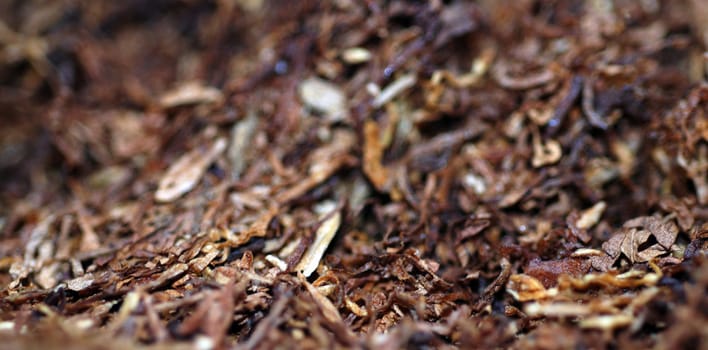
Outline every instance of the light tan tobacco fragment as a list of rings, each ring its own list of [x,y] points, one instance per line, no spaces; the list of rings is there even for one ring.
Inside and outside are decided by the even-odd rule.
[[[580,323],[580,328],[603,329],[611,330],[615,329],[625,327],[631,324],[632,320],[634,319],[631,315],[621,314],[617,314],[615,315],[602,315],[594,316],[583,319]]]
[[[211,103],[218,102],[223,100],[223,96],[220,90],[212,87],[206,87],[197,82],[187,82],[164,94],[160,99],[160,105],[165,108],[169,108],[183,105],[205,103]]]
[[[401,93],[406,90],[414,86],[417,81],[417,79],[415,75],[411,73],[402,76],[398,78],[393,82],[384,88],[381,92],[377,94],[372,102],[372,106],[377,109],[392,100]]]
[[[193,189],[205,172],[208,167],[226,148],[226,139],[220,138],[205,152],[199,149],[195,149],[184,155],[171,166],[162,178],[155,194],[156,201],[161,202],[170,202],[178,198]]]
[[[368,311],[367,313],[366,309],[362,308],[348,297],[346,297],[344,301],[347,308],[351,311],[356,315],[360,317],[364,317],[368,316]]]
[[[590,228],[596,224],[599,220],[606,207],[606,203],[604,201],[600,201],[590,208],[582,212],[580,218],[576,221],[576,226],[581,229],[586,229]]]
[[[68,289],[77,292],[84,290],[88,288],[94,284],[95,280],[93,275],[89,273],[79,277],[70,280],[66,282]]]
[[[547,165],[553,164],[559,161],[562,155],[562,149],[560,144],[556,141],[551,139],[547,140],[545,144],[541,141],[539,136],[534,136],[533,147],[534,151],[532,161],[532,165],[537,168]]]
[[[547,317],[572,317],[588,315],[593,312],[589,306],[572,302],[566,302],[544,303],[533,302],[524,306],[523,310],[527,314],[532,317],[544,316]]]
[[[269,254],[265,256],[265,260],[267,261],[282,271],[286,271],[287,269],[287,263],[276,256]]]
[[[316,231],[314,240],[311,246],[306,251],[296,268],[296,270],[301,271],[305,277],[309,277],[316,269],[323,255],[333,238],[341,223],[341,213],[336,209],[332,209],[336,212],[330,211],[324,215],[325,217],[330,216],[324,220]]]
[[[547,290],[539,280],[531,276],[523,274],[515,274],[510,276],[509,281],[507,284],[507,292],[513,296],[518,301],[524,302],[527,301],[543,299],[557,295],[557,291],[555,288]]]
[[[351,64],[358,64],[366,62],[370,60],[372,56],[371,52],[364,48],[358,47],[354,47],[344,50],[341,54],[342,58],[346,63]]]
[[[340,120],[346,116],[347,109],[346,102],[346,97],[344,93],[338,86],[326,81],[315,77],[311,77],[301,82],[298,88],[298,92],[301,99],[305,105],[314,110],[322,113],[331,120]]]
[[[445,81],[449,82],[450,85],[456,88],[468,88],[477,85],[488,71],[496,54],[496,50],[491,47],[486,47],[481,53],[472,63],[470,71],[461,75],[457,75],[449,70],[436,70],[431,77],[431,83],[438,85]]]

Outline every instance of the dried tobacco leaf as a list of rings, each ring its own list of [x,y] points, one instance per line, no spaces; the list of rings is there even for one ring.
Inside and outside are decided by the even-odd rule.
[[[399,77],[380,91],[374,98],[371,105],[375,108],[378,108],[382,106],[392,100],[397,96],[406,90],[414,86],[417,81],[416,75],[412,74],[406,74]]]
[[[670,219],[662,219],[655,217],[638,217],[626,222],[621,229],[602,245],[602,248],[608,256],[595,256],[591,258],[594,268],[604,271],[608,271],[622,253],[631,263],[640,262],[647,262],[659,256],[670,253],[679,231],[675,223]],[[651,238],[655,239],[657,243],[646,247],[646,244]]]
[[[331,83],[315,77],[311,77],[302,81],[298,87],[299,94],[305,105],[314,110],[323,113],[329,119],[333,121],[341,120],[345,118],[347,112],[346,97],[340,88]]]
[[[590,265],[585,259],[565,258],[562,259],[546,261],[542,261],[538,259],[533,259],[524,267],[524,271],[526,274],[536,278],[546,287],[551,287],[556,285],[559,277],[562,275],[567,275],[575,277],[579,277],[588,272]]]
[[[521,77],[516,77],[511,74],[511,68],[508,62],[502,60],[498,60],[492,69],[492,74],[496,81],[503,87],[516,90],[523,90],[548,83],[555,78],[555,75],[551,69],[545,68],[531,74]]]
[[[255,113],[249,112],[244,119],[234,124],[231,133],[229,146],[226,154],[231,162],[231,169],[234,177],[239,177],[247,165],[247,161],[250,160],[251,153],[248,147],[252,144],[254,134],[258,125],[258,119]]]
[[[363,170],[369,179],[379,191],[385,190],[389,185],[390,178],[389,171],[381,164],[384,151],[381,140],[380,129],[376,121],[371,120],[367,120],[364,125],[364,129]]]
[[[580,216],[576,222],[576,226],[581,229],[588,229],[595,225],[599,220],[603,212],[607,206],[605,202],[601,201],[591,207],[583,211]]]
[[[342,130],[336,130],[333,135],[332,142],[328,145],[319,149],[309,157],[309,165],[307,177],[291,187],[279,193],[276,197],[276,201],[280,203],[286,203],[304,194],[327,179],[343,167],[351,162],[351,158],[347,155],[355,141],[354,135],[350,132]]]
[[[510,276],[507,286],[507,293],[511,294],[517,301],[523,302],[548,298],[554,296],[557,292],[548,291],[540,281],[531,276],[520,274],[515,274]]]
[[[25,0],[0,2],[0,107],[6,128],[0,128],[0,314],[0,335],[8,348],[201,348],[545,348],[691,348],[706,342],[705,300],[708,233],[706,218],[708,138],[704,2],[569,0],[551,1],[305,1],[286,3],[270,0],[138,2],[55,2]]]
[[[207,87],[197,82],[188,82],[180,85],[173,90],[167,92],[161,96],[160,101],[161,106],[168,108],[189,104],[208,103],[216,103],[223,100],[223,95],[221,91],[213,87]]]
[[[226,139],[220,138],[214,142],[208,150],[195,149],[187,153],[170,166],[166,173],[162,177],[155,193],[155,200],[159,202],[171,202],[190,191],[196,186],[208,167],[226,148]]]
[[[320,224],[315,234],[312,244],[309,246],[296,267],[296,271],[301,271],[304,276],[308,277],[316,270],[325,251],[334,237],[341,223],[341,214],[335,206],[334,203],[330,203],[326,208],[322,209],[324,219]]]
[[[367,62],[371,59],[372,55],[371,52],[361,47],[352,47],[354,48],[349,48],[345,50],[341,54],[342,58],[346,63],[351,64],[359,64]]]

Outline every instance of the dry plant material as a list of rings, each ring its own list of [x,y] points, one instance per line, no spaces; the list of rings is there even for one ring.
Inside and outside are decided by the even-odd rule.
[[[597,256],[592,259],[594,267],[604,271],[608,270],[622,255],[632,263],[639,262],[647,262],[656,257],[670,253],[676,239],[679,229],[671,218],[644,217],[640,217],[627,221],[622,228],[603,244],[602,248],[606,255]],[[646,244],[651,242],[650,239],[655,240],[656,244]]]
[[[302,81],[298,87],[299,94],[305,105],[314,110],[324,114],[328,118],[332,120],[340,120],[345,118],[347,112],[346,97],[342,91],[338,87],[331,83],[315,77],[311,77]]]
[[[595,225],[600,219],[603,212],[607,206],[605,202],[601,201],[591,207],[583,211],[580,216],[576,222],[576,226],[581,229],[588,229]]]
[[[413,74],[406,74],[401,76],[388,85],[379,92],[374,98],[371,105],[375,108],[378,108],[391,101],[397,96],[406,90],[414,86],[417,80],[416,76]]]
[[[383,166],[382,161],[384,150],[382,142],[380,129],[377,122],[372,120],[367,120],[364,124],[364,129],[363,170],[378,191],[384,191],[389,185],[390,178],[389,171]]]
[[[305,277],[309,277],[317,268],[320,262],[320,261],[338,229],[341,223],[341,214],[337,208],[331,208],[335,205],[332,203],[326,207],[331,210],[322,209],[325,211],[323,221],[320,223],[313,240],[311,244],[307,249],[300,261],[296,267],[296,271],[301,271]]]
[[[535,167],[540,167],[558,162],[561,158],[562,152],[560,144],[554,140],[547,140],[545,143],[539,140],[535,140],[533,147],[534,151],[534,155],[532,161],[532,165]]]
[[[706,1],[611,1],[607,0],[509,1],[278,1],[272,0],[123,2],[0,0],[0,157],[0,345],[7,348],[302,349],[505,348],[557,349],[574,348],[669,349],[698,348],[708,343],[705,295],[708,288],[708,113]]]
[[[234,177],[239,177],[246,167],[248,162],[253,155],[253,153],[250,147],[254,140],[254,136],[258,123],[258,119],[254,112],[249,112],[247,116],[242,120],[234,124],[234,125],[231,131],[230,143],[227,152],[228,157],[231,163],[231,169]]]
[[[370,60],[372,56],[371,52],[364,48],[358,47],[354,47],[344,50],[341,55],[344,61],[349,64],[360,64],[366,62]]]
[[[184,155],[170,166],[160,181],[155,195],[155,199],[160,202],[168,202],[173,201],[194,188],[197,184],[205,172],[207,168],[226,148],[226,139],[218,139],[205,151],[201,149],[195,149]]]
[[[215,103],[223,100],[223,96],[221,91],[213,87],[206,87],[197,82],[189,82],[180,85],[173,90],[167,92],[161,96],[159,101],[161,106],[167,108],[190,104],[207,103]]]

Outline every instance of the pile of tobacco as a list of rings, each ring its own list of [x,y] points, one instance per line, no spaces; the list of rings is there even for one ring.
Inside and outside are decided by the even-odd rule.
[[[666,349],[708,348],[708,4],[703,0],[478,0],[387,1],[191,0],[5,0],[0,7],[0,348],[179,349],[365,348]]]

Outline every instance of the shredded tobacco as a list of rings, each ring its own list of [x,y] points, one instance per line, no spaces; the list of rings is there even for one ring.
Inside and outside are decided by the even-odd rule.
[[[708,4],[701,0],[414,1],[292,0],[172,1],[6,0],[0,8],[0,348],[173,349],[371,348],[698,349],[708,347]]]

